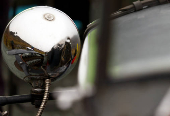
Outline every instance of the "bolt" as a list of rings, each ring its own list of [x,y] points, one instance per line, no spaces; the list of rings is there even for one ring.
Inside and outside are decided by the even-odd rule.
[[[44,18],[49,21],[53,21],[55,19],[54,15],[50,14],[51,13],[46,13],[45,15],[44,13]]]

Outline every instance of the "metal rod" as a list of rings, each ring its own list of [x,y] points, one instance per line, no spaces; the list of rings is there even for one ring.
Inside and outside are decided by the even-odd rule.
[[[98,112],[98,108],[95,107],[96,101],[97,96],[100,96],[102,93],[103,88],[106,86],[107,78],[108,80],[107,73],[107,62],[109,49],[110,33],[112,31],[110,27],[110,17],[112,13],[120,8],[121,0],[115,0],[117,1],[109,0],[102,0],[103,4],[103,8],[101,20],[99,23],[99,30],[97,38],[97,47],[98,45],[97,54],[97,62],[96,79],[96,84],[95,82],[97,92],[96,93],[93,98],[89,98],[86,100],[86,104],[88,102],[87,106],[85,103],[85,108],[88,112],[88,116],[99,116]],[[112,39],[114,39],[113,37]],[[91,107],[89,106],[93,106]],[[90,107],[90,109],[88,108]],[[90,112],[88,111],[90,110]]]
[[[116,11],[121,7],[121,2],[123,1],[119,0],[115,1],[111,0],[103,0],[103,10],[100,24],[100,28],[98,38],[98,54],[97,59],[98,57],[97,63],[96,78],[97,76],[96,80],[97,78],[96,83],[96,85],[99,91],[100,89],[98,88],[102,87],[101,84],[104,84],[106,82],[107,78],[107,62],[109,49],[110,33],[112,31],[112,32],[113,34],[113,30],[112,30],[111,31],[110,23],[110,17],[112,13]],[[111,38],[114,39],[114,37]],[[113,29],[113,26],[112,28]]]
[[[0,106],[4,106],[10,104],[23,103],[32,102],[34,100],[34,96],[31,94],[27,94],[29,95],[22,95],[8,96],[0,96]],[[53,98],[54,94],[58,93],[56,92],[52,93],[49,94],[49,99],[47,100],[55,100],[54,96]],[[43,96],[42,97],[43,99]]]

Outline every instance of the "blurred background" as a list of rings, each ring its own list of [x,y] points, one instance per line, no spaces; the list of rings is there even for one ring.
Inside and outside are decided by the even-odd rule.
[[[64,12],[72,18],[79,30],[82,46],[84,41],[83,35],[86,28],[88,24],[101,17],[102,9],[102,4],[101,0],[1,0],[0,7],[0,36],[2,37],[3,32],[8,22],[16,15],[20,12],[28,8],[36,6],[50,6],[58,9]],[[98,108],[98,111],[102,111],[99,109],[105,109],[113,107],[111,106],[109,107],[109,102],[105,102],[110,96],[114,97],[113,104],[120,104],[117,106],[113,106],[118,109],[119,115],[115,114],[114,116],[135,116],[135,114],[140,113],[138,116],[142,116],[142,109],[147,109],[144,111],[148,111],[147,107],[144,108],[139,106],[143,103],[143,101],[150,103],[154,103],[157,105],[160,98],[165,94],[168,89],[169,85],[169,80],[160,80],[156,81],[150,81],[150,86],[143,81],[139,83],[134,82],[126,83],[122,86],[115,84],[114,89],[115,94],[110,93],[108,96],[108,94],[113,88],[103,88],[108,91],[99,93],[99,97],[94,100],[101,101],[101,106],[93,106]],[[0,95],[8,95],[25,94],[29,94],[31,89],[30,85],[24,82],[15,76],[10,72],[1,57],[0,82]],[[90,109],[92,104],[88,103],[91,102],[95,99],[90,97],[90,99],[75,103],[71,109],[67,110],[59,110],[53,101],[48,102],[43,115],[44,116],[50,115],[51,116],[89,116],[87,112],[91,112]],[[15,116],[19,115],[30,116],[36,115],[38,109],[34,108],[30,103],[20,104],[10,105],[3,107],[3,110],[7,110],[10,112],[10,116]],[[73,71],[66,77],[58,82],[52,83],[51,91],[54,91],[56,87],[71,87],[77,85],[77,77],[78,63]],[[123,0],[119,6],[113,11],[115,11],[130,4],[136,0]],[[126,105],[132,102],[133,106],[137,107],[133,113],[129,113],[134,107],[130,107]],[[151,97],[147,100],[147,97],[141,97],[142,96],[141,91]],[[156,97],[152,95],[157,93],[156,89],[160,91],[160,96]],[[102,116],[110,112],[103,112]],[[142,98],[139,100],[144,100],[139,102],[137,98]],[[152,116],[153,114],[151,113],[147,116]],[[149,88],[150,91],[144,91]],[[107,96],[102,96],[101,94],[105,94]],[[131,96],[127,96],[128,94],[133,95]],[[136,97],[133,96],[135,92]],[[110,108],[109,111],[113,111]],[[133,115],[127,115],[128,113]],[[120,100],[121,102],[115,101]],[[107,116],[111,116],[111,114]],[[132,101],[129,100],[133,99]]]

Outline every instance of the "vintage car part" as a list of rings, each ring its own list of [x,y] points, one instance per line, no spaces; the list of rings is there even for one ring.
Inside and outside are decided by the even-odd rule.
[[[77,60],[79,56],[80,50],[80,41],[78,32],[76,27],[72,20],[64,13],[56,9],[50,7],[44,6],[34,7],[26,10],[14,17],[7,26],[4,32],[2,40],[2,55],[5,61],[10,69],[15,75],[24,80],[28,77],[31,78],[38,77],[40,78],[45,76],[49,78],[53,81],[62,77],[72,69]]]
[[[30,8],[20,13],[11,20],[7,26],[4,32],[1,45],[2,55],[5,61],[10,69],[16,76],[32,85],[32,94],[37,95],[44,95],[43,102],[45,104],[48,98],[49,89],[50,83],[63,77],[71,71],[75,65],[79,57],[80,51],[80,40],[78,31],[76,26],[71,18],[61,11],[57,9],[51,7],[45,6],[38,6],[36,7]],[[44,105],[40,107],[40,112],[36,115],[41,115],[41,113],[45,105]],[[39,107],[41,104],[37,104],[35,99],[35,105]]]

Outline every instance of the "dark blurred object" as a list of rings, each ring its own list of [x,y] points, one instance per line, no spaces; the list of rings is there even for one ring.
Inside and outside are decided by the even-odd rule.
[[[7,25],[8,21],[8,17],[9,5],[9,0],[2,0],[0,6],[0,37],[2,37],[2,35],[6,25]],[[2,70],[0,66],[0,95],[3,95],[4,93],[4,84],[2,78]],[[0,64],[2,65],[1,61],[2,61],[1,55],[1,51],[0,54]],[[2,111],[2,109],[0,106],[0,111]]]
[[[8,21],[8,17],[9,5],[9,0],[3,0],[2,2],[1,0],[0,9],[0,37],[2,37],[2,35],[6,25],[7,25]],[[2,80],[2,74],[1,70],[2,71],[0,66],[0,95],[3,95],[4,93],[4,84]],[[1,61],[1,52],[0,54],[0,63]]]
[[[0,34],[2,38],[2,35],[6,25],[7,25],[8,21],[8,17],[9,5],[9,0],[2,0],[0,6]]]
[[[87,111],[90,111],[86,114],[89,116],[99,116],[99,113],[102,116],[103,116],[99,110],[103,111],[103,110],[98,108],[99,104],[96,103],[96,100],[98,100],[98,96],[102,96],[100,95],[103,94],[103,90],[104,90],[106,86],[105,84],[107,75],[106,72],[107,72],[106,69],[107,60],[104,59],[107,59],[109,49],[110,33],[110,25],[109,21],[110,19],[110,15],[111,13],[116,11],[117,9],[121,7],[122,1],[122,0],[117,1],[109,0],[103,0],[102,3],[103,4],[102,9],[103,7],[101,14],[101,20],[100,24],[99,33],[97,37],[98,47],[99,45],[98,50],[99,51],[97,55],[97,60],[96,79],[96,83],[97,93],[92,97],[84,100],[85,107]],[[91,106],[93,107],[88,107]]]
[[[14,0],[17,2],[17,6],[23,6],[27,5],[36,4],[40,6],[43,5],[45,5],[46,1],[49,1],[47,0]]]
[[[124,7],[127,6],[133,2],[138,1],[136,0],[123,0],[122,2],[122,6],[120,7]]]
[[[59,1],[54,1],[54,7],[64,12],[70,17],[74,20],[78,20],[82,22],[83,26],[82,31],[81,30],[80,34],[82,33],[83,35],[84,30],[89,23],[89,7],[90,3],[89,0],[73,0],[75,1],[71,0],[57,0]]]
[[[59,9],[64,12],[68,14],[68,16],[72,18],[74,20],[78,20],[82,21],[84,25],[88,25],[89,21],[89,1],[87,0],[80,0],[82,1],[78,0],[71,1],[69,0],[61,0],[59,1],[55,1],[55,3],[54,3],[56,8]]]

